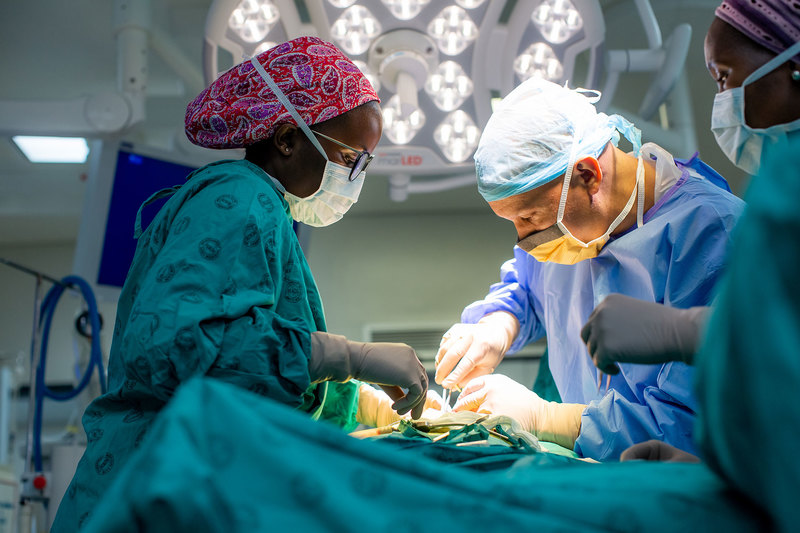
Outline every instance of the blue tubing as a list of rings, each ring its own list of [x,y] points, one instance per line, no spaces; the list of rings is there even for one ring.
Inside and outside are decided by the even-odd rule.
[[[102,393],[106,393],[106,384],[100,344],[100,323],[95,296],[89,284],[79,276],[67,276],[61,280],[67,286],[77,286],[81,290],[83,297],[87,304],[92,331],[90,359],[86,369],[77,386],[65,393],[58,393],[49,389],[45,383],[46,356],[50,329],[53,315],[58,302],[65,289],[64,285],[54,285],[48,292],[41,305],[40,328],[43,320],[41,347],[39,366],[36,370],[36,390],[34,422],[34,465],[36,471],[42,471],[41,437],[42,419],[42,410],[45,397],[58,401],[66,401],[75,397],[87,387],[96,366]]]

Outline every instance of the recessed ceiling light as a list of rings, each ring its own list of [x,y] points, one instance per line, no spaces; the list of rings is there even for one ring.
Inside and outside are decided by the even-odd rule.
[[[58,137],[36,136],[13,136],[12,139],[29,161],[37,163],[84,163],[88,157],[89,147],[84,137]]]

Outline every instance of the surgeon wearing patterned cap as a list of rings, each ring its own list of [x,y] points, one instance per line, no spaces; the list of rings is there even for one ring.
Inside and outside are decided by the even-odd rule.
[[[693,369],[678,361],[656,366],[622,365],[611,378],[599,376],[580,331],[593,309],[610,294],[619,293],[683,309],[706,305],[724,265],[731,231],[743,207],[742,202],[729,192],[726,181],[698,158],[678,162],[664,149],[652,143],[641,145],[640,132],[622,116],[599,113],[593,104],[597,94],[567,88],[533,77],[515,88],[491,115],[475,155],[479,190],[497,216],[513,222],[518,236],[513,258],[502,266],[500,279],[485,298],[468,306],[443,339],[437,357],[436,381],[447,388],[463,388],[455,409],[509,415],[538,436],[597,460],[616,460],[629,445],[654,437],[691,452],[696,403],[691,389]],[[563,403],[547,402],[529,389],[530,383],[520,384],[500,374],[491,374],[505,356],[546,335],[549,369]],[[633,145],[628,154],[617,146],[621,134]],[[606,390],[598,387],[598,376],[611,386]]]
[[[121,294],[110,356],[108,392],[88,405],[83,420],[89,442],[54,522],[52,532],[77,531],[148,432],[148,428],[182,382],[200,374],[222,380],[344,426],[385,424],[408,412],[418,418],[426,403],[427,376],[413,349],[404,344],[351,342],[343,336],[328,334],[319,293],[292,226],[295,221],[321,227],[338,221],[358,198],[366,170],[383,130],[378,94],[357,67],[333,45],[313,37],[301,37],[279,45],[228,70],[187,105],[186,134],[193,143],[208,148],[245,148],[245,159],[215,162],[192,173],[181,186],[153,196],[172,195],[139,238],[135,256]],[[379,384],[383,390],[350,379]]]

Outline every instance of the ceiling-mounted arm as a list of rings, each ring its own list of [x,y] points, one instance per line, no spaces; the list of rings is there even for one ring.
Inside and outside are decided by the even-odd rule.
[[[147,55],[150,18],[150,0],[116,0],[115,5],[115,32],[117,43],[117,80],[118,92],[100,93],[72,99],[41,101],[0,101],[0,133],[7,135],[17,134],[91,137],[119,132],[143,121],[145,116],[144,101],[148,59]]]
[[[638,115],[647,120],[651,119],[670,92],[683,71],[691,37],[691,25],[681,24],[675,28],[665,44],[662,40],[661,31],[649,0],[633,0],[638,12],[647,37],[649,49],[612,50],[607,52],[605,63],[606,78],[602,93],[609,96],[602,99],[599,108],[604,109],[609,106],[621,73],[636,72],[654,72],[655,76],[638,110]]]

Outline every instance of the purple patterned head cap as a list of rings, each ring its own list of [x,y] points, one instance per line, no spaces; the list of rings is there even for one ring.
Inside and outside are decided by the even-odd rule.
[[[741,32],[756,43],[778,54],[800,40],[800,0],[725,0],[716,8],[715,15]],[[800,53],[793,58],[800,62]]]
[[[376,92],[359,68],[334,45],[315,37],[304,36],[280,44],[260,54],[256,58],[283,92],[305,122],[311,125],[333,118],[370,101],[380,101]],[[185,119],[185,133],[192,143],[209,148],[223,149],[244,147],[271,137],[280,124],[296,122],[248,59],[223,74],[188,104]]]

